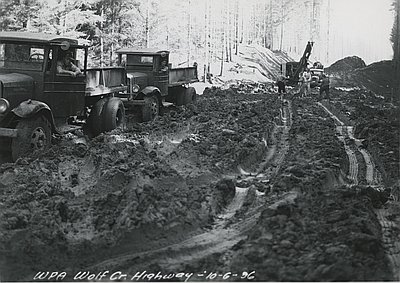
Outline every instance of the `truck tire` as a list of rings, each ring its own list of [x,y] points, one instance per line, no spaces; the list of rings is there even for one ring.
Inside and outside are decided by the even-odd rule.
[[[103,118],[104,124],[104,131],[110,131],[116,128],[123,126],[125,122],[125,109],[122,101],[118,98],[112,97],[114,98],[109,99],[107,103],[105,104],[104,109],[104,120]]]
[[[145,102],[145,103],[142,108],[142,121],[145,122],[153,120],[155,117],[159,115],[159,102],[158,98],[154,95],[149,96],[144,98]]]
[[[89,115],[87,123],[88,128],[90,135],[95,136],[99,135],[100,133],[104,132],[103,118],[104,114],[104,106],[108,100],[103,98],[96,102],[93,106]]]
[[[11,145],[12,157],[13,161],[16,161],[18,158],[26,156],[35,151],[41,151],[47,149],[51,146],[51,135],[52,135],[50,122],[42,115],[37,116],[29,119],[23,119],[19,121],[16,127],[18,130],[18,136],[12,139]]]
[[[184,99],[185,105],[189,104],[196,103],[197,99],[197,94],[195,88],[191,87],[190,87],[185,90],[185,94]]]
[[[186,102],[185,98],[186,94],[186,89],[182,87],[181,87],[177,90],[176,95],[176,102],[175,102],[177,106],[185,105],[186,103],[184,102]]]

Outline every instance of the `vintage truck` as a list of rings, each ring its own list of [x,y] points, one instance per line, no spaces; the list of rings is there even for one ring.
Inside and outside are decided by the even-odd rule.
[[[142,121],[147,121],[151,120],[160,113],[161,108],[169,103],[173,103],[177,105],[184,105],[196,102],[197,95],[195,89],[189,86],[190,83],[198,82],[197,71],[197,64],[191,67],[179,68],[173,68],[169,61],[169,51],[153,49],[145,49],[123,48],[117,51],[119,65],[124,66],[126,70],[128,90],[126,93],[119,93],[120,97],[123,97],[128,100],[126,105],[141,107]]]
[[[125,117],[125,109],[123,103],[117,94],[128,91],[126,83],[126,70],[122,67],[95,68],[87,69],[88,45],[79,44],[78,40],[50,34],[21,32],[0,32],[0,151],[11,151],[13,161],[30,152],[44,149],[50,146],[54,134],[59,134],[82,128],[94,136],[102,132],[109,131],[124,124]],[[73,54],[74,62],[82,69],[82,75],[73,76],[57,73],[57,61],[61,60],[61,56],[67,51]]]

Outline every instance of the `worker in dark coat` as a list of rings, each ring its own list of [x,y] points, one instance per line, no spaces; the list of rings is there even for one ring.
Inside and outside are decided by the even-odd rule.
[[[285,77],[283,76],[279,76],[277,80],[278,92],[280,94],[286,93],[285,84]]]
[[[321,99],[323,94],[325,91],[325,98],[329,100],[330,99],[329,92],[330,84],[329,75],[328,77],[325,73],[324,75],[323,73],[322,78],[320,85],[320,89],[319,94]]]

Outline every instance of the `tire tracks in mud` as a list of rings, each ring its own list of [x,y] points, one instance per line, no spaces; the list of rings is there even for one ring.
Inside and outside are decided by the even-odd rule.
[[[275,125],[272,132],[272,139],[273,143],[265,156],[264,160],[259,164],[258,169],[254,172],[248,172],[244,170],[241,166],[237,166],[239,171],[242,175],[250,176],[250,178],[255,177],[261,181],[265,180],[267,175],[270,176],[278,172],[289,149],[289,132],[291,127],[292,119],[292,113],[291,102],[287,100],[283,100],[282,106],[280,110],[279,121],[281,125]]]
[[[365,181],[367,185],[379,191],[383,188],[380,175],[376,168],[371,155],[367,150],[363,148],[362,142],[363,141],[354,137],[354,126],[347,126],[337,117],[325,107],[321,102],[316,103],[323,108],[335,121],[338,134],[338,138],[343,144],[349,159],[348,177],[351,182],[350,186],[359,184],[360,177]],[[400,281],[400,242],[398,239],[398,234],[399,228],[394,221],[391,220],[387,209],[374,209],[382,229],[382,240],[386,250],[386,254],[391,264],[394,278],[396,281]],[[362,161],[366,168],[365,173],[361,177],[358,169],[360,165],[356,157],[356,153],[362,155]]]
[[[344,147],[349,159],[349,172],[348,177],[351,181],[352,184],[356,185],[360,183],[360,180],[365,180],[367,185],[378,187],[379,185],[381,188],[379,173],[376,169],[371,155],[368,151],[364,149],[362,144],[362,140],[358,139],[354,137],[354,126],[347,126],[337,117],[325,107],[321,102],[316,103],[323,108],[336,122],[336,130],[338,134],[338,139],[343,143]],[[356,155],[361,155],[363,164],[366,168],[365,172],[361,175],[359,168],[361,165],[358,160]]]
[[[291,125],[292,115],[290,102],[285,100],[282,104],[281,113],[279,119],[281,125],[275,125],[273,136],[273,144],[269,149],[264,160],[260,165],[256,173],[249,173],[238,167],[240,173],[244,178],[238,181],[235,190],[235,194],[233,198],[221,214],[216,217],[212,226],[208,228],[202,233],[195,235],[180,242],[157,249],[136,253],[129,253],[109,259],[88,267],[89,270],[100,270],[123,269],[129,272],[143,269],[144,270],[150,266],[156,266],[160,269],[169,271],[182,269],[191,263],[195,264],[205,258],[230,250],[234,245],[247,238],[248,231],[256,224],[258,219],[265,204],[263,200],[264,193],[257,191],[254,186],[247,186],[253,182],[268,182],[279,170],[289,148],[289,132]],[[250,191],[254,195],[254,199],[244,207],[244,203],[248,200]],[[236,216],[240,210],[242,216]],[[281,201],[281,199],[274,201],[274,203]],[[128,270],[134,267],[134,270]]]

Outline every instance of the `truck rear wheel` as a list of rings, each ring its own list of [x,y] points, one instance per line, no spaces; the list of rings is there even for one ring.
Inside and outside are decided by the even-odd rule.
[[[197,99],[197,94],[195,88],[191,87],[190,87],[185,90],[184,98],[185,104],[185,105],[193,103],[196,103]]]
[[[154,95],[143,98],[145,99],[145,103],[142,108],[142,118],[143,122],[151,121],[152,120],[157,116],[159,115],[159,103],[158,98]]]
[[[51,127],[49,122],[44,116],[40,115],[30,119],[23,119],[18,122],[16,129],[18,129],[18,136],[12,140],[11,144],[12,158],[14,162],[19,158],[27,155],[35,151],[39,151],[44,150],[50,147],[51,143]]]
[[[107,104],[105,104],[104,109],[104,131],[110,131],[116,128],[123,126],[125,122],[125,109],[122,101],[118,98],[112,98],[108,100]]]
[[[186,94],[186,89],[182,87],[180,88],[179,89],[176,94],[176,105],[178,106],[185,105],[186,103],[186,98],[185,100]]]
[[[103,118],[104,108],[105,103],[106,105],[107,99],[101,99],[95,103],[92,108],[88,118],[87,124],[89,132],[91,135],[96,136],[103,132],[104,132]]]

